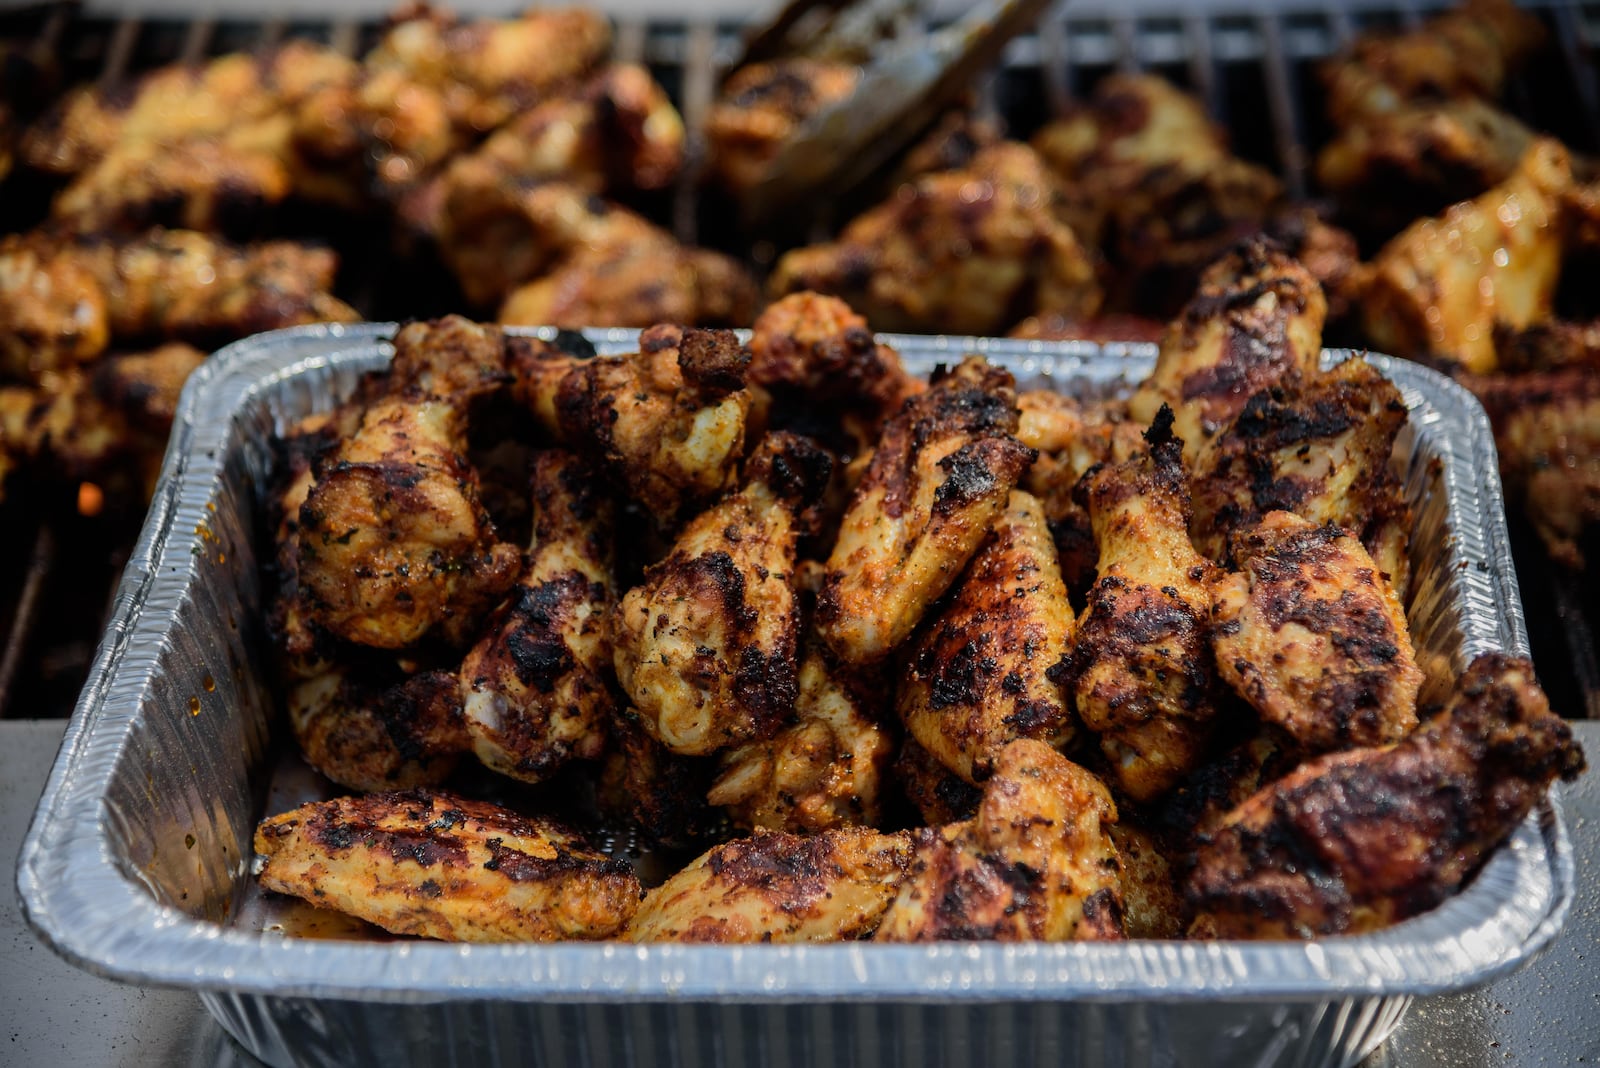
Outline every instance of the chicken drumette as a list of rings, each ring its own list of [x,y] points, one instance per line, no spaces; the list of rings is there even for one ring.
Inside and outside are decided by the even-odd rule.
[[[255,835],[255,851],[265,858],[259,877],[264,887],[352,914],[395,933],[469,942],[550,941],[560,939],[601,939],[615,936],[638,908],[640,885],[627,864],[594,851],[583,841],[550,821],[523,817],[502,808],[445,793],[419,790],[339,799],[309,804],[263,821]]]
[[[613,606],[613,506],[595,472],[571,453],[544,450],[532,461],[533,535],[522,577],[478,644],[467,655],[460,670],[464,717],[475,754],[488,767],[522,781],[538,781],[571,759],[597,759],[602,752],[609,723],[616,710],[609,677],[612,658],[610,616]]]
[[[1098,577],[1090,592],[1070,660],[1070,674],[1082,723],[1096,734],[1117,785],[1134,800],[1149,801],[1166,792],[1199,761],[1215,710],[1209,693],[1214,673],[1209,628],[1212,601],[1207,582],[1213,566],[1195,551],[1189,539],[1190,495],[1181,456],[1182,443],[1172,436],[1172,414],[1164,407],[1147,434],[1148,449],[1124,464],[1098,466],[1085,475],[1079,487],[1090,516],[1099,553]]]
[[[909,873],[874,936],[879,941],[930,941],[992,939],[1008,941],[1113,940],[1123,938],[1121,864],[1108,832],[1118,813],[1105,784],[1040,741],[1026,739],[1013,742],[1000,752],[975,816],[969,821],[915,831]]]
[[[1453,893],[1517,826],[1555,778],[1575,779],[1585,763],[1567,725],[1551,712],[1526,660],[1484,653],[1462,675],[1450,704],[1397,746],[1355,750],[1323,757],[1268,785],[1231,812],[1201,844],[1186,891],[1197,916],[1191,934],[1225,938],[1302,938],[1369,931],[1429,910]]]
[[[936,378],[930,390],[913,398],[885,427],[877,448],[843,518],[818,598],[816,616],[819,633],[845,662],[858,665],[880,660],[912,634],[930,604],[951,586],[981,544],[1035,453],[1014,437],[1018,420],[1012,376],[971,356],[959,366]]]

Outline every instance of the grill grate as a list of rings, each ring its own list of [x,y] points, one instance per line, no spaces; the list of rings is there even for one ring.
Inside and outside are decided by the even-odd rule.
[[[1202,3],[1132,0],[1114,9],[1096,10],[1086,1],[1057,7],[1036,30],[1009,43],[998,71],[980,86],[980,106],[1006,119],[1013,135],[1026,136],[1113,70],[1158,72],[1199,94],[1232,135],[1238,154],[1277,171],[1294,197],[1305,195],[1313,152],[1329,135],[1314,66],[1367,28],[1410,28],[1449,3],[1389,2],[1326,6],[1289,0],[1240,12]],[[0,575],[0,716],[66,715],[89,662],[113,581],[137,526],[138,516],[79,517],[69,507],[39,508],[31,493],[28,508],[9,507],[6,560],[28,564]],[[353,56],[366,51],[382,32],[379,18],[294,16],[252,20],[219,16],[214,3],[201,18],[174,17],[171,7],[147,17],[114,17],[59,4],[0,12],[0,37],[39,43],[58,58],[64,83],[109,82],[170,62],[194,63],[229,52],[263,49],[289,36],[315,39]],[[740,53],[742,18],[656,18],[623,11],[629,0],[613,0],[616,56],[648,65],[679,107],[689,132],[689,163],[661,218],[686,240],[703,235],[702,215],[703,129],[719,78]],[[1536,660],[1556,706],[1600,719],[1600,671],[1584,604],[1600,604],[1600,579],[1578,585],[1547,562],[1530,532],[1513,530]],[[1600,150],[1600,76],[1594,54],[1600,39],[1600,3],[1543,0],[1526,5],[1538,11],[1551,31],[1560,60],[1512,82],[1510,108],[1582,151]],[[28,225],[0,203],[0,232]],[[960,13],[953,9],[910,32],[929,32]],[[352,286],[367,294],[382,287],[376,275]],[[771,261],[769,245],[753,250],[757,259]]]

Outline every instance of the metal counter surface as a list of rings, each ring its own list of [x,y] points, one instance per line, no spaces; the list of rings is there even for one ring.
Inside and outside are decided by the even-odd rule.
[[[21,841],[64,730],[64,721],[0,721],[0,910],[0,1064],[23,1068],[63,1065],[251,1066],[260,1064],[232,1042],[190,993],[121,986],[77,971],[36,941],[23,922],[15,900],[15,864]],[[1411,1008],[1394,1037],[1365,1063],[1364,1068],[1450,1068],[1600,1064],[1600,775],[1590,772],[1565,793],[1579,877],[1579,888],[1569,923],[1551,950],[1531,967],[1481,991],[1420,1001]],[[1600,721],[1573,724],[1592,761],[1600,762]]]

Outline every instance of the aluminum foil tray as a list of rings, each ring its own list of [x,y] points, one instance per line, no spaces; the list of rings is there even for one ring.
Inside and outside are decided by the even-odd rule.
[[[281,749],[258,569],[273,432],[347,394],[360,373],[385,363],[392,325],[302,328],[252,338],[221,351],[187,385],[153,505],[19,862],[19,889],[30,924],[56,951],[85,969],[125,981],[193,989],[242,1045],[272,1065],[397,1064],[864,1065],[1050,1064],[1351,1065],[1382,1042],[1413,998],[1482,983],[1525,963],[1552,939],[1569,909],[1575,876],[1557,795],[1535,812],[1465,891],[1433,912],[1377,934],[1304,943],[1209,943],[712,946],[585,944],[470,946],[267,929],[250,869],[252,834],[276,772],[299,762]],[[1402,390],[1411,414],[1397,454],[1416,515],[1410,619],[1421,661],[1438,686],[1482,650],[1527,651],[1490,431],[1479,405],[1459,386],[1415,364],[1371,358]],[[1149,347],[890,337],[916,371],[974,350],[1010,367],[1024,384],[1102,391],[1146,374],[1154,355]],[[626,350],[633,332],[592,332],[601,351]]]

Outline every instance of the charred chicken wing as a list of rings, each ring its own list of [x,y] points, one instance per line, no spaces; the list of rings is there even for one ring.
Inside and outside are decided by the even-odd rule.
[[[1118,940],[1123,936],[1121,872],[1117,851],[1107,831],[1118,820],[1115,806],[1105,784],[1043,743],[1024,738],[1001,750],[975,816],[968,821],[914,832],[910,871],[875,935],[878,941],[930,941],[992,939],[1011,941]]]
[[[1019,421],[1011,375],[971,356],[958,367],[936,378],[930,390],[913,398],[885,427],[881,440],[843,518],[818,598],[816,616],[819,633],[846,663],[859,665],[880,660],[912,634],[928,607],[955,582],[988,533],[1035,453],[1013,437]]]
[[[556,824],[450,794],[418,790],[312,803],[263,821],[255,835],[255,849],[264,859],[260,877],[265,887],[354,915],[396,933],[467,942],[503,942],[609,938],[616,935],[638,907],[640,885],[626,863],[605,857]]]
[[[644,582],[623,596],[615,621],[615,665],[619,682],[632,701],[645,730],[676,754],[697,755],[771,737],[794,712],[797,693],[798,610],[793,587],[796,542],[804,511],[827,484],[832,459],[804,438],[782,433],[767,437],[747,466],[745,485],[689,522],[679,534],[668,557],[646,569]]]
[[[1429,910],[1458,889],[1517,826],[1555,778],[1573,779],[1584,769],[1584,758],[1567,725],[1551,712],[1526,660],[1484,653],[1462,675],[1450,704],[1405,740],[1392,747],[1362,749],[1325,756],[1268,785],[1231,812],[1201,846],[1186,891],[1198,917],[1192,933],[1223,938],[1299,938],[1370,931]]]

